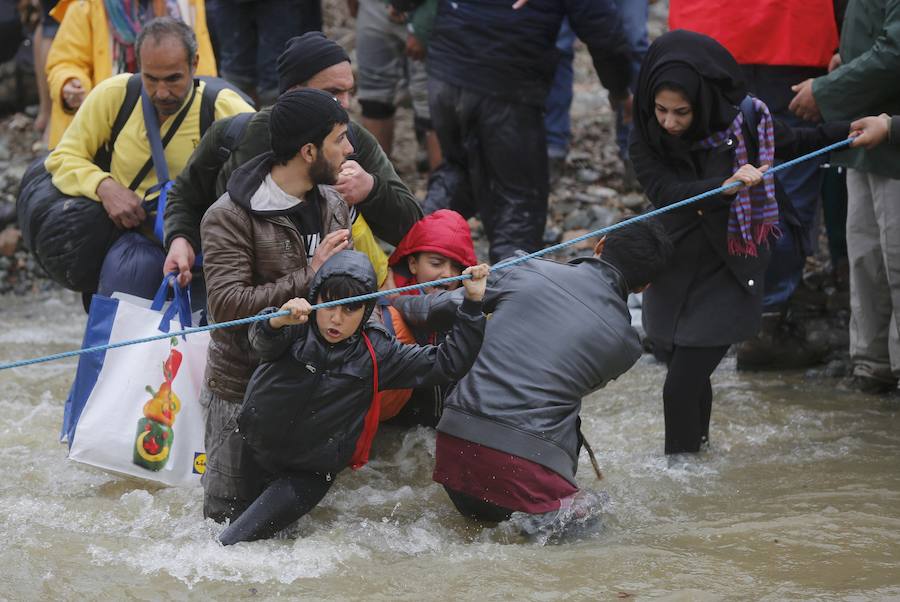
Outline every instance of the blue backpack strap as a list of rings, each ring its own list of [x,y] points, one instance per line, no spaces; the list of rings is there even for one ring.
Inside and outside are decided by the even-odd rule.
[[[392,315],[388,309],[391,305],[390,300],[385,297],[381,297],[376,300],[377,305],[382,307],[381,313],[384,326],[391,336],[396,336],[396,332],[394,327]]]

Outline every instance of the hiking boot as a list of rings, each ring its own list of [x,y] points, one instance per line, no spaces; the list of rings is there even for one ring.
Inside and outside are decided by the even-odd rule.
[[[842,389],[859,392],[870,395],[885,395],[897,390],[897,383],[863,375],[855,374],[843,379],[839,386]]]
[[[737,345],[736,354],[736,366],[738,370],[749,371],[782,370],[806,368],[822,363],[829,347],[823,342],[815,343],[807,340],[799,325],[792,324],[785,320],[780,312],[768,312],[763,314],[761,328],[756,337],[744,341]]]

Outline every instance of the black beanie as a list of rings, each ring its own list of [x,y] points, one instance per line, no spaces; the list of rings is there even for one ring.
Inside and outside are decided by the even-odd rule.
[[[277,68],[279,79],[279,92],[283,93],[291,87],[305,83],[315,75],[326,68],[345,61],[349,62],[350,58],[346,52],[340,45],[326,37],[322,32],[312,31],[299,36],[291,38],[285,45],[285,49],[277,60]]]
[[[271,110],[269,121],[269,128],[272,150],[277,161],[286,161],[295,156],[301,147],[310,142],[318,143],[331,132],[335,124],[347,123],[349,119],[347,112],[342,108],[338,100],[326,92],[314,89],[305,88],[284,93],[276,101]]]

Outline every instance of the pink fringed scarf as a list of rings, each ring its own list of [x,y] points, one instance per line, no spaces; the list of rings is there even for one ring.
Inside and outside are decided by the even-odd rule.
[[[766,243],[770,235],[780,236],[778,207],[775,195],[774,175],[765,174],[762,183],[749,188],[743,187],[739,189],[732,204],[728,225],[728,253],[734,255],[757,256],[758,245]],[[711,148],[722,145],[729,137],[736,141],[733,165],[735,171],[750,161],[742,127],[743,113],[739,112],[727,130],[714,134],[700,143],[703,148]],[[758,158],[760,165],[773,165],[775,148],[773,120],[766,105],[753,97],[753,107],[759,118],[757,128],[759,149]]]

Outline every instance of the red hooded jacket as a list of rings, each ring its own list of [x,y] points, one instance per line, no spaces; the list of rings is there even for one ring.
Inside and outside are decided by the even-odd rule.
[[[407,272],[406,265],[401,263],[409,255],[419,252],[432,252],[445,256],[466,268],[477,263],[470,231],[467,221],[458,213],[452,210],[442,209],[431,214],[414,224],[389,258],[389,266],[393,269],[395,283],[399,287],[417,284],[416,279]],[[418,294],[417,290],[406,294]]]
[[[439,210],[418,221],[407,233],[389,259],[389,265],[392,269],[395,284],[400,287],[417,284],[416,278],[409,273],[404,258],[418,252],[432,252],[440,254],[465,267],[475,265],[477,261],[468,223],[460,214],[451,210]],[[411,397],[413,389],[385,390],[381,395],[381,407],[380,420],[385,421],[397,415]],[[416,339],[398,311],[394,307],[388,306],[383,309],[390,314],[386,318],[393,328],[395,337],[401,342],[408,344],[416,344]],[[410,295],[420,294],[419,289],[403,293]]]

